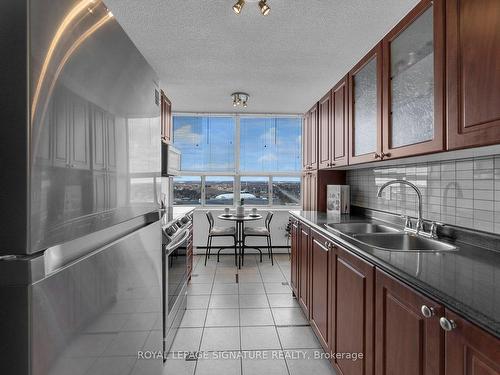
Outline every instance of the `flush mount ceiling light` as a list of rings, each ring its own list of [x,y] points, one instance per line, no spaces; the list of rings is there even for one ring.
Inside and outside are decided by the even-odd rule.
[[[245,108],[247,107],[247,103],[249,99],[249,94],[241,92],[236,92],[232,94],[231,95],[233,102],[233,106],[236,107],[241,105],[241,106]]]
[[[233,10],[236,14],[240,14],[246,2],[256,2],[258,1],[258,5],[262,14],[262,15],[267,16],[270,12],[271,9],[269,5],[267,5],[267,0],[239,0],[233,5]]]

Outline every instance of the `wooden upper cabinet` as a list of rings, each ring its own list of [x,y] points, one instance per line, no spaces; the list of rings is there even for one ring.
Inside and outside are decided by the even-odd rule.
[[[309,154],[310,152],[308,148],[308,143],[309,143],[308,139],[309,137],[307,129],[309,128],[310,116],[309,112],[305,112],[302,123],[302,170],[306,170],[310,163],[309,160],[310,159]]]
[[[444,315],[444,308],[432,300],[418,293],[409,287],[381,271],[376,270],[375,351],[376,355],[375,362],[375,375],[382,375],[402,374],[409,375],[443,375],[444,363],[443,331],[440,326],[439,319]],[[429,317],[424,317],[422,309],[424,305],[432,312]]]
[[[348,116],[347,75],[330,91],[318,103],[319,112],[318,141],[319,169],[326,169],[339,166],[347,165],[348,161]]]
[[[363,163],[381,159],[382,149],[381,127],[382,121],[382,42],[375,47],[350,71],[348,79],[349,85],[348,89],[349,97],[349,164]]]
[[[311,169],[318,169],[318,117],[319,115],[318,110],[318,106],[314,105],[310,112],[311,112],[311,118],[310,131],[311,135],[310,140],[310,150],[311,148],[310,163]]]
[[[332,167],[333,148],[334,142],[333,144],[332,105],[332,92],[330,91],[318,102],[319,110],[318,141],[318,163],[320,169]]]
[[[302,202],[303,210],[308,211],[313,211],[317,210],[318,206],[318,201],[317,203],[318,195],[318,177],[316,171],[308,171],[303,173],[302,178]]]
[[[500,143],[500,2],[496,0],[447,0],[446,5],[446,33],[447,109],[448,149],[454,149]]]
[[[445,124],[443,111],[444,105],[444,15],[443,2],[439,0],[423,0],[389,32],[383,40],[383,155],[383,159],[415,155],[441,151],[444,149],[444,134]]]
[[[346,250],[336,246],[336,259],[331,268],[336,280],[331,286],[337,289],[332,295],[335,300],[331,305],[331,312],[332,330],[331,337],[336,337],[334,351],[338,353],[363,353],[364,357],[355,361],[348,359],[337,359],[335,362],[342,374],[359,375],[372,375],[374,367],[374,349],[373,345],[374,331],[374,292],[375,270],[374,266]]]
[[[330,257],[331,243],[327,238],[315,231],[311,229],[311,287],[310,308],[311,324],[319,339],[321,344],[325,350],[329,350],[330,346],[329,324],[332,322],[329,320],[330,302],[330,291],[329,276],[331,272],[329,258]]]
[[[166,143],[170,143],[172,139],[172,107],[171,102],[162,90],[160,95],[161,95],[160,105],[161,107],[161,135],[162,141]]]
[[[348,79],[346,75],[340,82],[336,84],[332,90],[332,125],[333,129],[330,141],[333,148],[331,155],[331,163],[333,167],[348,165],[348,148],[349,142],[348,133]]]
[[[303,153],[303,169],[307,170],[318,169],[318,144],[317,146],[318,138],[318,105],[317,103],[305,114],[304,118],[302,135]]]
[[[446,350],[445,357],[446,358],[445,371],[446,375],[500,375],[500,340],[487,333],[481,329],[468,322],[453,312],[446,310],[446,318],[456,324],[455,328],[445,333],[445,346]]]

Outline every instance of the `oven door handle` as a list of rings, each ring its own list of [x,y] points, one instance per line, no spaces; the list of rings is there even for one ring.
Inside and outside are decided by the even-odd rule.
[[[185,229],[181,239],[177,241],[176,240],[173,244],[169,244],[167,245],[165,250],[167,255],[168,256],[182,244],[188,237],[190,233],[189,229]]]

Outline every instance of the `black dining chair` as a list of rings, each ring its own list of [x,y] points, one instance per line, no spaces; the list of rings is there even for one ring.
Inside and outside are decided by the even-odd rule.
[[[209,258],[210,258],[212,246],[212,239],[215,237],[232,237],[234,241],[234,246],[235,264],[237,267],[237,244],[236,231],[235,227],[219,227],[215,226],[215,221],[213,215],[210,211],[206,211],[206,216],[208,220],[209,226],[206,251],[205,258],[205,267]],[[219,263],[219,257],[220,251],[226,247],[220,247],[217,256],[217,260]]]
[[[272,249],[271,233],[270,228],[270,224],[272,220],[273,216],[273,212],[268,212],[265,219],[265,227],[245,227],[243,233],[243,256],[245,247],[253,248],[253,246],[246,246],[246,237],[265,237],[267,242],[268,255],[271,260],[273,266],[274,265]]]

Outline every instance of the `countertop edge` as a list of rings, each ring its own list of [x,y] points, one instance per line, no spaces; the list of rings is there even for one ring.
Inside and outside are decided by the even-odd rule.
[[[420,293],[432,299],[441,304],[446,308],[452,311],[475,324],[498,339],[500,339],[500,327],[494,328],[491,326],[499,326],[498,322],[494,321],[468,306],[443,293],[429,285],[414,278],[399,269],[388,264],[382,260],[369,254],[356,246],[351,242],[300,215],[300,213],[290,210],[289,214],[312,227],[313,229],[330,238],[334,241],[343,246],[356,255],[368,261],[381,270],[385,272],[399,281],[410,286]]]

